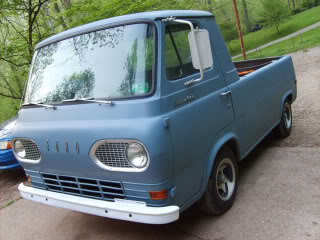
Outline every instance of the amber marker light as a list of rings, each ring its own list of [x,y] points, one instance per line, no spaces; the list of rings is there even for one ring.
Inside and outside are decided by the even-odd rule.
[[[0,150],[8,150],[12,148],[11,141],[0,141]]]
[[[168,197],[168,189],[164,189],[166,190],[154,191],[150,191],[149,193],[151,201],[152,200],[160,200],[167,199]]]

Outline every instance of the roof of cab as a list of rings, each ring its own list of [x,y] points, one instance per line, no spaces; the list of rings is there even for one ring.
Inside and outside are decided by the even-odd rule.
[[[152,21],[158,19],[164,19],[170,17],[176,17],[180,18],[185,17],[210,17],[214,16],[210,13],[205,11],[185,10],[165,10],[163,11],[155,11],[139,13],[120,16],[106,19],[79,26],[52,36],[44,40],[37,45],[36,49],[43,47],[52,43],[56,42],[78,35],[97,30],[102,29],[110,25],[123,22],[127,22],[141,20],[150,20]]]

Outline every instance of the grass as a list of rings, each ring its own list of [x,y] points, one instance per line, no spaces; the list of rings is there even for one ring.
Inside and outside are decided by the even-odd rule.
[[[303,34],[293,38],[294,39],[289,39],[281,42],[274,45],[247,55],[247,59],[251,59],[267,57],[283,55],[301,50],[306,50],[309,48],[315,47],[316,46],[320,46],[320,27],[314,29],[304,33]],[[234,60],[236,61],[242,60],[242,57],[238,58]]]
[[[21,199],[23,198],[21,197],[18,198],[14,200],[12,200],[3,207],[1,208],[0,209],[1,210],[7,207],[8,207],[16,202]]]
[[[5,98],[0,96],[0,123],[4,121],[9,119],[17,114],[17,112],[19,109],[20,102],[21,101],[8,98]]]
[[[304,28],[320,21],[320,6],[318,6],[313,8],[292,16],[286,22],[281,24],[279,28],[280,32],[278,35],[276,28],[273,26],[266,27],[259,31],[251,33],[244,35],[244,39],[246,50],[247,51],[254,49],[260,46],[268,43],[291,34]],[[235,56],[241,54],[240,44],[238,40],[231,42],[231,48],[230,55]]]

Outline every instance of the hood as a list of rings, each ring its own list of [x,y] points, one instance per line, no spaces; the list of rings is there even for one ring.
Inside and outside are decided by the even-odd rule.
[[[15,126],[16,126],[17,122],[17,117],[14,117],[0,124],[0,139],[9,138],[10,138]]]

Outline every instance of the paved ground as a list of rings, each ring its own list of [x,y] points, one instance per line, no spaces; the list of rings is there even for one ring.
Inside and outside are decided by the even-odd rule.
[[[114,220],[73,212],[43,205],[20,199],[7,206],[13,200],[17,199],[16,184],[23,179],[23,174],[0,172],[0,230],[0,239],[126,239],[198,239],[215,240],[288,239],[320,239],[320,123],[320,105],[317,101],[320,93],[320,48],[315,48],[306,52],[299,52],[292,55],[294,60],[298,81],[299,97],[293,106],[294,116],[294,127],[291,137],[285,140],[274,140],[271,136],[240,164],[240,179],[238,195],[234,207],[223,216],[217,217],[203,215],[194,207],[182,214],[180,220],[174,223],[162,226],[145,225]]]
[[[246,51],[246,55],[247,54],[266,48],[275,44],[291,38],[295,37],[299,35],[315,28],[320,27],[320,22],[319,22],[317,23],[316,23],[300,30],[287,36],[271,42],[267,44],[261,46],[257,48],[250,50],[251,51]],[[233,57],[231,58],[235,59],[242,56],[241,54]]]

